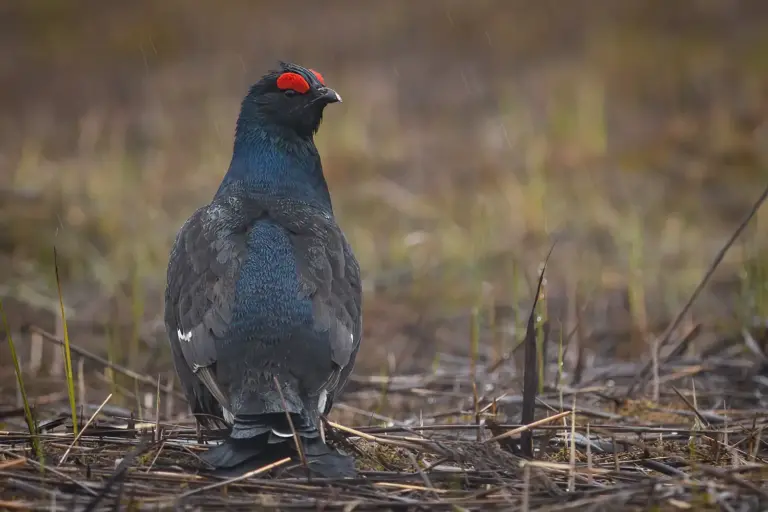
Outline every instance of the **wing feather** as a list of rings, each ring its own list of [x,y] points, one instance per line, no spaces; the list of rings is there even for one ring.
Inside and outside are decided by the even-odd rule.
[[[181,228],[173,245],[169,262],[166,295],[165,320],[177,370],[194,413],[221,418],[228,407],[228,399],[224,390],[218,385],[215,372],[217,359],[216,338],[225,336],[232,314],[235,283],[245,256],[245,242],[246,220],[237,209],[238,201],[223,204],[214,203],[195,212]]]

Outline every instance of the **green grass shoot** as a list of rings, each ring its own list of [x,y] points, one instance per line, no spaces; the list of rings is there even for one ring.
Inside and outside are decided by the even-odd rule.
[[[17,380],[23,404],[25,419],[30,433],[32,446],[34,452],[40,462],[40,471],[44,471],[42,451],[39,439],[37,435],[37,426],[28,399],[25,388],[21,369],[9,325],[2,304],[2,300],[0,300],[0,315],[7,338]]]
[[[144,313],[144,292],[142,283],[141,264],[140,259],[137,254],[134,258],[133,273],[132,271],[131,282],[132,294],[131,298],[132,330],[129,353],[129,366],[137,365],[139,360],[140,336],[141,321]]]
[[[78,426],[76,406],[76,397],[75,392],[74,377],[67,324],[60,277],[57,256],[57,252],[54,245],[53,253],[55,274],[60,306],[62,323],[65,359],[65,372],[67,383],[67,390],[70,404],[73,428],[73,432],[75,436],[78,434]]]

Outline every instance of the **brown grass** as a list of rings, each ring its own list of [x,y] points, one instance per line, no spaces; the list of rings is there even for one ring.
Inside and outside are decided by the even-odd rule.
[[[456,360],[429,374],[387,377],[389,400],[398,404],[387,418],[366,413],[371,399],[380,396],[380,377],[355,375],[343,402],[335,409],[328,433],[332,442],[356,456],[361,476],[352,481],[311,480],[288,471],[301,465],[284,461],[243,478],[228,480],[207,475],[196,454],[205,449],[190,417],[170,420],[147,416],[140,424],[118,408],[86,406],[94,412],[75,445],[65,407],[58,421],[49,407],[37,410],[54,421],[42,423],[40,438],[48,463],[42,475],[29,446],[30,435],[22,431],[0,431],[0,500],[11,509],[53,508],[130,509],[167,509],[180,506],[249,509],[255,505],[270,508],[380,509],[459,508],[463,510],[520,509],[524,501],[531,511],[593,506],[601,510],[754,509],[768,500],[768,447],[762,433],[768,425],[767,403],[752,393],[760,373],[751,358],[732,354],[741,342],[732,340],[704,358],[675,358],[663,366],[659,377],[664,384],[658,402],[625,399],[622,394],[640,365],[600,365],[599,373],[580,385],[564,384],[560,391],[548,386],[538,400],[537,420],[531,425],[536,449],[533,461],[520,456],[517,445],[522,428],[513,422],[522,397],[503,378],[504,368],[486,373],[490,361],[477,360],[481,393],[477,405],[473,405],[470,360]],[[557,407],[560,394],[576,407]],[[475,423],[476,406],[482,411],[480,424]],[[67,464],[53,464],[68,452]],[[159,401],[174,400],[168,394],[158,394]]]
[[[670,345],[683,350],[651,361],[650,382],[625,401],[626,388],[696,288],[717,253],[765,184],[768,92],[768,13],[761,1],[696,2],[468,0],[280,2],[233,0],[225,8],[207,0],[140,1],[126,4],[29,0],[0,6],[0,77],[6,77],[0,101],[0,290],[35,416],[43,422],[69,410],[59,341],[64,335],[51,250],[56,245],[81,423],[112,396],[62,464],[41,476],[29,451],[7,342],[0,344],[0,418],[3,423],[0,508],[85,502],[103,492],[102,508],[132,500],[149,508],[214,482],[193,472],[196,444],[166,351],[161,302],[168,249],[175,231],[191,211],[209,198],[227,167],[237,106],[246,86],[280,58],[317,67],[345,99],[329,110],[318,139],[338,216],[361,262],[365,281],[365,341],[352,385],[333,415],[343,425],[383,438],[429,436],[413,448],[346,435],[357,448],[365,482],[334,485],[328,505],[409,509],[430,502],[437,508],[527,507],[546,510],[574,498],[576,506],[715,509],[740,498],[748,509],[764,497],[755,464],[763,464],[765,321],[768,317],[767,212],[760,210],[670,335]],[[534,289],[532,277],[553,240],[559,242],[548,267],[542,315],[549,323],[548,358],[540,368],[548,414],[563,411],[577,398],[575,432],[613,442],[617,451],[568,441],[572,418],[535,429],[537,460],[521,466],[507,444],[477,442],[512,428],[519,419],[522,353],[518,348]],[[329,494],[324,484],[259,478],[196,492],[191,503],[299,507]],[[42,438],[49,460],[56,460],[75,438],[60,425]],[[393,432],[403,423],[433,430]],[[114,459],[121,457],[125,473],[115,473]],[[98,433],[119,426],[120,438]],[[147,425],[130,427],[130,414]],[[430,468],[447,451],[448,461]]]

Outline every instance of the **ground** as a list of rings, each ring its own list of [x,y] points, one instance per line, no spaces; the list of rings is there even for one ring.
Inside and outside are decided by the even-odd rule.
[[[0,346],[0,473],[2,506],[23,508],[31,504],[85,500],[104,489],[117,459],[136,447],[143,435],[127,428],[127,416],[163,427],[129,467],[123,488],[117,479],[100,506],[108,508],[118,495],[151,508],[185,482],[190,491],[201,485],[188,467],[198,447],[169,362],[162,320],[162,296],[169,243],[185,218],[212,195],[228,163],[237,108],[248,85],[281,58],[317,68],[345,101],[328,109],[318,139],[337,215],[361,262],[365,284],[364,344],[354,377],[331,420],[385,439],[364,439],[350,432],[367,485],[337,484],[331,506],[417,508],[419,499],[440,507],[553,507],[569,500],[638,507],[753,510],[765,494],[766,342],[768,307],[767,210],[757,211],[670,335],[657,372],[628,395],[631,378],[651,359],[653,342],[675,320],[766,184],[768,93],[768,5],[760,1],[593,1],[449,0],[350,2],[167,0],[125,4],[31,0],[0,6],[0,168],[0,299],[19,354],[26,392],[41,423],[70,412],[59,340],[64,334],[52,251],[56,246],[81,422],[110,397],[95,422],[122,428],[120,437],[85,434],[63,465],[54,465],[73,438],[61,424],[42,440],[49,470],[41,482],[26,438],[19,389],[6,340]],[[565,442],[573,419],[569,416],[535,428],[537,457],[526,465],[507,443],[478,442],[520,424],[523,361],[521,342],[539,266],[555,241],[539,312],[547,354],[537,420],[576,405],[575,432],[627,444],[601,452],[578,436],[572,451]],[[190,507],[225,499],[235,509],[256,499],[306,503],[328,494],[300,481],[242,482],[190,495]],[[486,409],[477,428],[475,409]]]

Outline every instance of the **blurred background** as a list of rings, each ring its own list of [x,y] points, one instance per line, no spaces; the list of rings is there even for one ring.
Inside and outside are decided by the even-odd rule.
[[[249,85],[283,59],[318,69],[345,100],[329,108],[317,138],[338,217],[361,262],[365,281],[365,339],[357,373],[422,371],[469,350],[471,317],[481,319],[480,354],[488,362],[508,352],[519,340],[538,270],[549,247],[558,240],[548,271],[546,305],[555,329],[570,335],[578,322],[580,341],[598,355],[647,356],[649,336],[662,330],[687,300],[716,253],[743,218],[768,178],[768,3],[760,0],[622,0],[393,0],[379,1],[133,0],[25,0],[0,3],[0,295],[25,368],[36,380],[35,396],[61,392],[60,350],[24,328],[31,325],[62,334],[53,256],[56,247],[71,342],[166,383],[172,381],[161,315],[168,250],[177,229],[193,210],[210,200],[228,165],[238,106]],[[768,316],[768,211],[763,211],[732,250],[690,316],[715,332]],[[1,395],[15,394],[6,343],[0,347]],[[134,386],[123,382],[122,395],[129,396]]]

